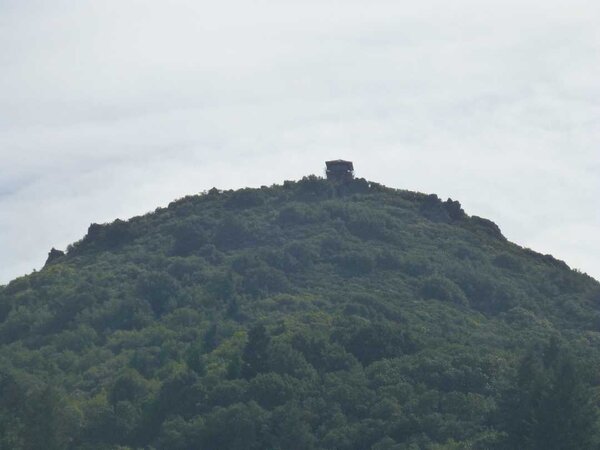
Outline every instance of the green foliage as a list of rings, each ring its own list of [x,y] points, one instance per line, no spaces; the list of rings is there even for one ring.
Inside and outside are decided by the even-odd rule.
[[[63,393],[48,385],[39,385],[25,386],[12,374],[0,373],[0,396],[1,400],[0,409],[0,448],[42,450],[60,450],[68,447],[79,434],[82,421],[81,413],[78,409],[68,402]]]
[[[252,237],[252,235],[246,224],[235,216],[228,215],[219,225],[214,238],[215,244],[219,249],[226,250],[231,250],[236,249],[248,244]]]
[[[207,236],[202,227],[202,223],[194,220],[187,220],[175,225],[172,232],[174,239],[173,245],[171,250],[172,254],[179,256],[188,256],[198,252],[207,242],[208,240]]]
[[[248,342],[245,347],[242,356],[243,365],[242,368],[242,376],[247,379],[251,378],[266,370],[268,366],[268,353],[270,342],[270,338],[268,335],[264,326],[260,325],[251,329],[248,334]]]
[[[392,358],[401,356],[406,353],[412,353],[416,351],[416,346],[409,335],[401,330],[400,327],[391,324],[387,322],[375,322],[377,323],[357,324],[352,327],[345,327],[343,331],[350,334],[341,338],[345,349],[354,356],[365,366],[385,358]]]
[[[314,176],[268,188],[210,192],[183,198],[142,217],[90,227],[86,236],[63,253],[56,252],[44,269],[0,287],[0,449],[200,449],[347,450],[596,448],[600,357],[600,284],[586,275],[570,270],[563,262],[507,242],[494,222],[466,215],[458,201],[393,189],[359,179],[340,185]],[[561,344],[548,344],[551,336],[560,336]]]
[[[349,277],[364,275],[371,273],[375,267],[375,263],[374,259],[371,255],[355,251],[343,253],[336,258],[336,261],[342,274]]]
[[[264,198],[262,194],[259,190],[251,189],[242,189],[231,193],[231,194],[225,204],[226,207],[234,209],[243,209],[261,206],[264,202]]]
[[[430,276],[423,280],[421,288],[421,294],[426,299],[433,299],[450,302],[461,305],[467,304],[467,300],[461,289],[452,281],[442,276]]]
[[[525,450],[559,450],[597,448],[599,442],[597,405],[591,390],[585,383],[583,375],[571,353],[554,338],[542,348],[532,349],[522,360],[517,371],[516,382],[504,396],[500,411],[507,434],[505,448],[521,448]]]
[[[83,243],[90,245],[98,249],[114,249],[130,241],[134,238],[135,234],[132,224],[118,219],[110,224],[91,224],[87,234],[83,240]]]
[[[172,277],[165,273],[159,272],[143,274],[137,282],[137,291],[139,296],[143,299],[148,301],[156,315],[161,315],[175,306],[178,289],[177,283]]]

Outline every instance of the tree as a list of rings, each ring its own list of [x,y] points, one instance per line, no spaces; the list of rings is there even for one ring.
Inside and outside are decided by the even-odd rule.
[[[239,403],[223,408],[217,407],[206,417],[206,425],[205,444],[202,448],[230,450],[256,450],[265,448],[262,444],[262,440],[268,417],[267,413],[254,402],[246,403]]]
[[[137,290],[140,296],[149,302],[153,310],[156,315],[161,315],[174,305],[176,297],[178,293],[178,284],[172,277],[167,274],[160,272],[152,272],[143,275],[138,282]]]
[[[510,449],[518,448],[524,450],[563,450],[592,449],[598,442],[598,410],[593,402],[589,386],[584,383],[581,369],[576,363],[571,354],[555,337],[540,351],[532,350],[521,360],[516,379],[516,386],[507,392],[501,403],[501,415],[507,438],[503,444],[503,448]]]
[[[253,378],[257,374],[266,370],[268,361],[268,349],[270,342],[270,338],[263,325],[258,325],[251,329],[248,334],[248,342],[243,350],[242,359],[242,368],[241,373],[244,378],[248,379]]]

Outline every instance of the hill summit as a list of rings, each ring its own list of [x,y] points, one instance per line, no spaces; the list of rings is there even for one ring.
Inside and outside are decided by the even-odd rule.
[[[494,222],[466,214],[456,200],[390,188],[358,178],[339,183],[313,176],[275,186],[231,191],[212,190],[176,201],[145,216],[90,226],[86,236],[63,252],[52,249],[44,269],[0,287],[0,449],[236,449],[395,450],[422,449],[592,449],[597,445],[597,391],[600,356],[600,285],[589,276],[572,270],[563,262],[508,242]]]

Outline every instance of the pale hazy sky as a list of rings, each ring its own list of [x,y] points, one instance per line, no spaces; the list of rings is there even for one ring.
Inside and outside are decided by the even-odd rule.
[[[104,222],[148,212],[181,196],[209,189],[267,185],[322,172],[324,159],[342,158],[354,160],[357,175],[394,187],[420,191],[460,200],[467,213],[492,218],[510,240],[565,260],[568,264],[600,279],[600,2],[596,0],[409,1],[163,0],[0,0],[0,284],[41,267],[51,246],[62,248],[84,235],[90,222]]]

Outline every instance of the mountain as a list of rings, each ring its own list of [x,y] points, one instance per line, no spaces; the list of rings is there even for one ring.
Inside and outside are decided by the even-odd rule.
[[[466,214],[456,200],[389,188],[360,178],[338,183],[312,176],[275,186],[233,191],[216,190],[183,198],[152,213],[126,221],[91,225],[86,236],[63,252],[53,249],[44,268],[0,288],[0,449],[286,449],[572,449],[597,448],[597,406],[600,365],[600,283],[551,256],[540,254],[507,241],[494,222]]]

